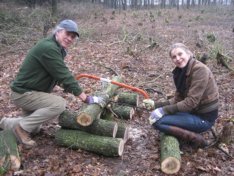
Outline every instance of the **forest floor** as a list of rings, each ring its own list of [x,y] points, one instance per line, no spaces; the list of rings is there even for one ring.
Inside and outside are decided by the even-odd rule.
[[[230,67],[234,69],[234,8],[211,8],[207,9],[176,10],[172,9],[156,9],[133,11],[115,11],[103,9],[83,16],[79,16],[75,19],[79,25],[81,38],[69,51],[66,62],[71,71],[75,74],[87,73],[110,78],[115,72],[123,77],[124,83],[146,90],[153,100],[164,99],[173,94],[175,89],[173,84],[171,71],[173,66],[168,54],[169,46],[176,42],[184,42],[199,58],[205,53],[210,55],[207,64],[214,74],[218,84],[220,93],[220,106],[219,117],[215,125],[218,132],[222,130],[224,124],[230,119],[234,117],[234,73],[218,63],[214,56],[217,51],[221,52],[229,58],[228,63]],[[55,176],[70,175],[87,175],[107,176],[111,175],[154,176],[166,175],[160,169],[160,146],[159,133],[149,125],[148,120],[149,112],[137,110],[133,118],[126,122],[130,127],[130,137],[125,145],[123,155],[119,157],[106,157],[85,151],[61,147],[56,144],[54,138],[55,131],[59,128],[57,120],[44,124],[40,133],[32,138],[37,142],[37,146],[29,151],[20,146],[20,152],[22,163],[21,170],[16,175],[30,176],[35,175]],[[205,149],[197,149],[184,143],[181,147],[181,169],[176,175],[207,176],[216,175],[225,176],[234,174],[234,160],[229,157],[215,146]],[[0,117],[17,117],[22,112],[10,100],[10,91],[9,84],[14,78],[29,48],[38,37],[39,32],[35,32],[34,39],[30,32],[32,41],[17,41],[17,45],[7,45],[1,31],[0,80]],[[81,107],[82,103],[71,94],[65,94],[60,88],[56,87],[53,93],[63,96],[67,101],[68,108],[75,111]],[[101,88],[101,83],[87,79],[80,79],[80,86],[90,95]],[[234,156],[234,145],[232,142],[228,147],[230,155]],[[212,138],[209,132],[203,135],[208,138]],[[215,36],[215,41],[209,41],[211,35]],[[10,171],[7,175],[14,175]],[[142,95],[139,102],[143,100]]]

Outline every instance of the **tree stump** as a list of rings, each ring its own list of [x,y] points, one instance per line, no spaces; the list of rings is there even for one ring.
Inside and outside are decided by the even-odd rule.
[[[124,143],[123,139],[108,137],[103,136],[99,136],[91,134],[77,130],[67,130],[61,129],[56,132],[55,137],[57,144],[68,147],[74,149],[81,149],[85,150],[99,154],[112,157],[115,156],[121,156],[123,152],[124,148]]]
[[[177,173],[180,169],[181,165],[181,158],[180,154],[179,143],[177,139],[175,137],[163,134],[161,134],[160,139],[161,158],[161,169],[164,173],[169,174],[173,174]]]

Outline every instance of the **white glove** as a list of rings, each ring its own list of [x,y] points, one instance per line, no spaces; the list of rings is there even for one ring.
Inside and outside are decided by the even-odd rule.
[[[94,103],[98,104],[102,107],[105,107],[106,103],[106,100],[105,102],[104,98],[96,96],[87,96],[86,100],[84,101],[88,104],[94,104]]]
[[[144,107],[149,110],[155,109],[154,108],[155,104],[153,100],[151,99],[144,99],[143,102],[143,107]]]
[[[149,122],[151,125],[155,123],[157,121],[162,117],[163,117],[165,113],[164,114],[163,108],[158,108],[154,110],[151,114],[149,118]]]

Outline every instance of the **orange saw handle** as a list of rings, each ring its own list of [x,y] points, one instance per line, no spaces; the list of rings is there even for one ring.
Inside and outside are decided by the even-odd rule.
[[[99,77],[94,75],[85,74],[81,74],[75,77],[77,78],[75,79],[79,80],[79,79],[84,77],[93,79],[106,82],[117,85],[118,86],[129,89],[135,92],[137,92],[143,95],[145,99],[149,99],[149,97],[148,93],[143,90],[136,87],[135,87],[128,85],[127,85],[123,83],[118,82],[108,79]]]

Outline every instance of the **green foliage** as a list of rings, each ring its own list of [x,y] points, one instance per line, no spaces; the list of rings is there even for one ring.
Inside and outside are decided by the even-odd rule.
[[[210,43],[214,43],[216,40],[216,38],[214,34],[212,33],[208,33],[206,37],[207,39]]]
[[[162,12],[159,10],[157,14],[159,18],[160,17],[162,16]]]
[[[209,52],[210,59],[215,59],[218,53],[224,53],[224,49],[221,43],[217,41],[210,47]]]
[[[15,13],[17,12],[1,11],[0,14],[0,21],[1,21],[0,25],[0,29],[4,30],[8,30],[13,26],[16,24],[22,26],[20,25],[25,25],[20,23],[22,23],[20,16],[20,14]]]

